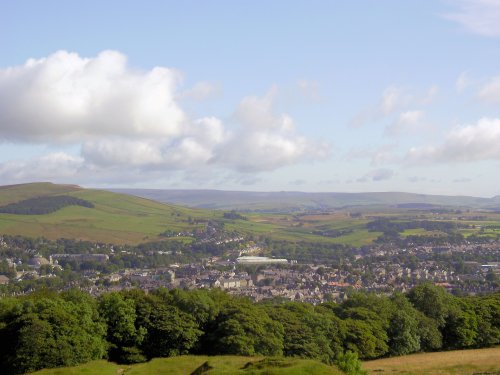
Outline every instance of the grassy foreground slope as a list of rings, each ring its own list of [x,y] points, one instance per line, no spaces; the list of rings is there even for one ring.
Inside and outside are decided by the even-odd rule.
[[[34,215],[0,214],[0,233],[33,237],[43,236],[49,239],[70,238],[120,244],[125,243],[135,244],[159,239],[159,234],[166,230],[181,231],[195,227],[188,223],[189,218],[208,218],[213,212],[174,206],[160,203],[141,198],[99,190],[85,189],[76,186],[58,185],[47,183],[34,183],[0,188],[0,206],[30,198],[44,196],[55,196],[63,194],[83,199],[92,203],[96,207],[90,208],[78,206],[68,206],[50,214]]]
[[[340,371],[334,367],[310,360],[292,359],[264,359],[260,357],[218,356],[214,357],[200,356],[181,356],[177,357],[154,359],[150,362],[133,365],[119,365],[104,361],[96,361],[75,367],[50,369],[42,370],[32,374],[41,375],[82,375],[86,374],[99,375],[154,375],[158,374],[181,375],[191,374],[198,370],[198,374],[216,375],[232,374],[275,375],[300,375],[304,374],[319,375],[342,375]]]
[[[488,349],[466,350],[416,354],[398,357],[388,358],[364,362],[363,367],[370,374],[421,375],[419,374],[441,375],[488,374],[500,374],[500,348],[486,348]]]

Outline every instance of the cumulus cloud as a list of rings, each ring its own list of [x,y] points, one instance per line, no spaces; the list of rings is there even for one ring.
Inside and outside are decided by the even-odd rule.
[[[57,152],[32,158],[28,160],[13,160],[0,163],[0,181],[7,181],[10,183],[18,183],[34,181],[44,181],[48,180],[55,181],[64,181],[75,176],[84,164],[84,160],[80,157],[76,157],[63,152]]]
[[[491,37],[500,37],[500,2],[497,0],[460,0],[453,2],[458,8],[456,11],[446,14],[444,18],[457,22],[470,32],[480,35]]]
[[[149,139],[145,140],[137,139],[111,138],[95,141],[85,142],[82,146],[82,154],[85,160],[97,166],[105,167],[112,166],[138,166],[150,169],[174,169],[204,167],[215,155],[215,148],[226,139],[226,132],[220,120],[212,117],[199,119],[194,122],[194,126],[185,131],[184,136],[173,141],[161,139]]]
[[[490,118],[482,118],[475,125],[471,125],[459,127],[451,131],[447,136],[443,144],[436,146],[430,145],[412,148],[407,154],[406,159],[409,163],[416,163],[421,164],[439,162],[467,162],[487,160],[500,160],[500,149],[498,146],[500,143],[500,119]]]
[[[117,51],[104,51],[94,58],[84,58],[75,53],[59,51],[45,58],[39,59],[29,59],[24,65],[0,70],[0,121],[2,125],[0,137],[7,140],[14,140],[48,142],[72,142],[117,134],[136,137],[151,136],[173,137],[182,133],[186,115],[174,100],[175,90],[180,75],[174,70],[160,67],[144,72],[137,71],[128,67],[126,57]]]
[[[329,151],[328,145],[311,141],[297,132],[292,118],[287,113],[275,113],[273,104],[277,91],[273,89],[263,97],[250,96],[243,99],[232,117],[232,123],[226,124],[216,117],[191,118],[180,106],[179,100],[186,97],[201,100],[214,93],[215,87],[207,82],[201,82],[189,90],[178,93],[180,73],[173,69],[157,67],[147,71],[139,71],[128,66],[126,57],[117,51],[105,51],[92,58],[84,58],[75,53],[59,51],[45,58],[28,60],[24,65],[0,69],[0,141],[46,144],[53,150],[63,144],[82,148],[79,156],[55,153],[30,161],[10,161],[0,164],[0,175],[7,181],[23,179],[22,173],[32,173],[32,179],[36,179],[32,166],[40,162],[46,165],[37,171],[40,177],[54,180],[55,176],[87,172],[104,179],[108,176],[116,180],[144,173],[157,176],[162,172],[180,170],[190,173],[201,168],[226,169],[237,173],[267,171],[300,162],[326,157]]]
[[[276,114],[273,107],[276,89],[272,89],[263,97],[250,96],[243,99],[235,113],[234,120],[238,125],[228,138],[219,148],[216,156],[212,161],[218,164],[228,166],[244,172],[250,172],[258,170],[271,170],[303,160],[325,159],[329,154],[329,144],[311,141],[296,132],[293,120],[288,114]]]

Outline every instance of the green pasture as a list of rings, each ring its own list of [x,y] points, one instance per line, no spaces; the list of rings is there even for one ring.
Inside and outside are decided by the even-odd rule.
[[[79,187],[71,185],[58,185],[50,183],[31,183],[29,184],[0,186],[0,206],[1,206],[20,201],[26,199],[39,196],[43,196],[65,194],[80,189]]]
[[[72,238],[99,241],[111,243],[138,243],[160,239],[158,235],[166,230],[178,231],[191,230],[203,224],[190,224],[188,220],[204,219],[215,217],[213,212],[172,206],[136,197],[95,190],[75,190],[66,193],[92,202],[96,206],[92,209],[79,206],[68,206],[53,213],[42,215],[26,215],[0,214],[0,232],[6,234],[17,234],[32,237],[43,236],[50,239],[63,238]],[[221,212],[217,214],[218,218],[222,216]],[[0,196],[4,193],[0,189]]]

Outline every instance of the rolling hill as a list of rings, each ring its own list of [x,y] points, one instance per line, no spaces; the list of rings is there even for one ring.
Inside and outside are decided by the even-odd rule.
[[[172,190],[150,189],[114,189],[110,191],[134,195],[162,202],[198,208],[221,209],[233,209],[249,211],[274,212],[289,212],[315,209],[335,209],[360,206],[364,207],[373,206],[379,207],[384,206],[408,208],[430,208],[434,206],[468,207],[473,208],[500,208],[500,197],[488,198],[483,198],[467,196],[452,196],[419,194],[395,192],[351,193],[318,193],[296,192],[255,192],[208,190]]]
[[[73,185],[58,185],[50,183],[33,183],[0,187],[0,211],[12,213],[0,213],[0,234],[42,237],[49,239],[67,238],[117,244],[135,244],[168,239],[159,235],[164,232],[191,232],[196,228],[203,228],[208,220],[215,220],[224,224],[224,229],[244,234],[263,235],[274,239],[294,242],[299,241],[360,246],[372,243],[381,233],[369,230],[365,225],[375,217],[412,218],[447,221],[457,221],[454,200],[476,204],[495,201],[477,198],[421,196],[421,202],[416,202],[418,195],[399,193],[373,193],[345,195],[306,193],[263,193],[209,192],[207,196],[201,191],[177,191],[176,204],[158,202],[152,199],[163,199],[155,194],[159,191],[149,191],[149,199],[128,194],[129,190],[119,190],[123,193],[92,189],[86,189]],[[500,216],[499,212],[478,212],[463,212],[461,232],[464,236],[475,234],[485,225],[500,226]],[[227,208],[242,207],[252,207],[244,216],[226,213],[218,206]],[[450,204],[437,218],[429,208],[441,207],[428,202],[446,202]],[[330,208],[347,202],[356,203],[341,210]],[[193,237],[173,237],[190,242]],[[496,229],[491,229],[492,235],[496,236]],[[179,206],[190,204],[195,207]]]
[[[160,239],[159,234],[167,229],[175,231],[183,231],[194,226],[188,221],[199,218],[207,219],[213,212],[187,208],[164,204],[150,200],[129,195],[115,193],[106,191],[87,189],[72,185],[58,185],[50,183],[33,183],[0,187],[0,206],[4,206],[29,199],[44,197],[71,196],[90,203],[94,207],[86,207],[79,205],[69,205],[48,214],[36,215],[0,214],[0,233],[33,237],[43,236],[49,239],[70,238],[121,244],[126,243],[133,244]]]

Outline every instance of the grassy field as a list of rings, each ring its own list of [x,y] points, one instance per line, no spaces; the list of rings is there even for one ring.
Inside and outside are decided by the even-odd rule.
[[[215,214],[211,211],[193,209],[169,205],[131,196],[96,190],[84,189],[73,187],[67,190],[61,189],[59,185],[54,185],[54,190],[41,183],[40,190],[36,190],[33,183],[14,190],[10,189],[0,189],[0,202],[11,202],[15,199],[51,194],[57,195],[62,193],[84,199],[93,203],[96,207],[88,208],[77,206],[69,206],[50,214],[40,215],[26,215],[0,214],[0,233],[33,237],[43,236],[50,239],[65,238],[71,238],[121,244],[126,243],[133,244],[160,239],[159,234],[168,229],[175,231],[191,230],[197,226],[189,223],[189,219],[207,219],[215,215],[221,217],[222,213]]]
[[[120,244],[131,244],[159,240],[159,234],[167,230],[176,231],[189,231],[204,224],[194,225],[189,223],[189,219],[204,221],[211,219],[223,220],[223,211],[195,209],[159,203],[154,201],[133,196],[66,185],[56,185],[48,183],[40,183],[13,186],[0,188],[0,206],[32,197],[63,194],[77,197],[93,203],[95,207],[91,208],[76,206],[69,206],[53,213],[42,215],[26,215],[0,214],[0,234],[21,235],[32,237],[44,236],[49,239],[70,238]],[[270,236],[276,239],[291,241],[306,241],[328,243],[338,243],[356,246],[369,244],[381,233],[369,232],[363,227],[367,220],[362,218],[353,219],[346,213],[333,213],[324,215],[306,215],[298,216],[291,214],[247,214],[248,220],[224,220],[226,230],[234,230],[239,232]],[[312,233],[317,230],[328,230],[330,229],[353,229],[350,233],[337,237],[330,237]]]
[[[478,374],[487,375],[500,374],[500,348],[487,348],[489,349],[467,350],[417,354],[405,356],[368,361],[363,363],[363,367],[371,374],[418,375],[422,374],[437,375],[467,375]]]
[[[226,230],[249,234],[264,235],[279,240],[294,242],[302,241],[360,246],[372,243],[381,233],[368,231],[365,224],[377,217],[383,217],[395,220],[420,220],[453,221],[461,225],[459,231],[466,237],[474,234],[495,239],[500,232],[500,214],[492,212],[467,212],[460,214],[460,221],[455,213],[435,214],[429,211],[421,211],[381,208],[376,212],[368,211],[360,214],[360,208],[353,208],[354,216],[347,210],[318,213],[244,213],[248,220],[231,220],[223,219],[223,211],[207,209],[196,209],[162,203],[129,195],[90,189],[85,189],[71,185],[56,185],[48,182],[0,187],[0,206],[38,196],[70,195],[92,202],[95,207],[68,206],[58,211],[43,215],[26,215],[0,214],[0,234],[21,235],[32,237],[44,236],[49,239],[69,238],[120,244],[135,244],[163,239],[159,234],[167,230],[176,232],[191,231],[197,227],[202,227],[207,220],[213,219],[224,221]],[[434,235],[439,234],[418,228],[405,231],[402,235]],[[199,224],[192,223],[198,220]]]
[[[30,184],[14,185],[0,186],[0,206],[20,201],[29,198],[40,196],[49,196],[61,194],[65,194],[82,189],[77,186],[71,185],[58,185],[50,183],[32,183]]]
[[[154,359],[147,363],[132,365],[119,365],[104,361],[96,361],[75,367],[40,370],[35,375],[154,375],[158,374],[181,375],[191,374],[198,370],[198,374],[217,375],[233,374],[274,375],[341,375],[342,373],[334,367],[325,365],[316,361],[295,359],[266,359],[259,357],[221,356],[212,357],[202,356],[181,356],[169,358]]]

